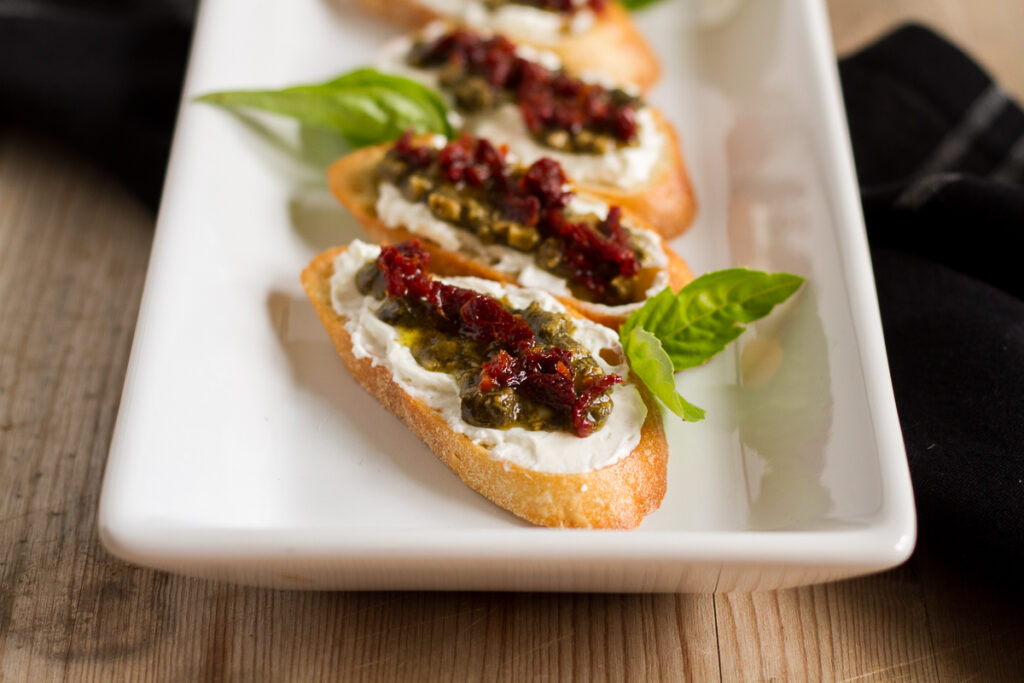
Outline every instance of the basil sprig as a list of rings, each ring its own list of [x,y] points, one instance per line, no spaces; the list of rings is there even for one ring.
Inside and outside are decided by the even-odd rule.
[[[652,5],[661,1],[659,0],[620,0],[621,4],[628,10],[633,11]]]
[[[420,133],[439,133],[451,138],[452,130],[447,118],[448,110],[444,102],[436,92],[412,80],[365,68],[356,70],[321,84],[296,86],[278,90],[259,90],[216,92],[200,96],[196,100],[229,108],[251,108],[291,117],[307,125],[326,129],[339,134],[353,147],[362,147],[396,139],[409,127]]]
[[[635,328],[621,337],[622,346],[629,359],[632,370],[641,379],[651,392],[668,408],[687,421],[702,421],[705,416],[705,411],[685,400],[676,389],[672,362],[658,338],[640,326]]]
[[[788,273],[768,273],[740,268],[735,268],[704,274],[676,293],[667,288],[649,300],[629,317],[620,329],[620,340],[630,362],[631,369],[668,408],[688,422],[704,420],[705,411],[687,402],[676,390],[673,372],[701,365],[718,353],[745,330],[743,324],[755,321],[769,314],[774,306],[786,300],[800,288],[805,279]]]

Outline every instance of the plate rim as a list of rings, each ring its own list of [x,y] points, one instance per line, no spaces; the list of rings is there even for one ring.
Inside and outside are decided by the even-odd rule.
[[[398,527],[367,530],[307,528],[237,530],[190,526],[170,520],[130,519],[120,514],[116,504],[117,468],[124,455],[120,406],[105,468],[97,520],[100,542],[113,555],[136,564],[189,574],[188,565],[198,568],[234,562],[239,566],[285,560],[394,559],[424,561],[482,557],[498,553],[528,534],[530,560],[540,566],[585,558],[627,564],[651,558],[674,563],[757,563],[769,566],[833,566],[862,574],[894,567],[908,559],[916,543],[917,525],[912,486],[891,381],[841,89],[824,0],[797,0],[809,25],[808,37],[819,82],[830,158],[837,160],[838,190],[835,194],[836,236],[864,380],[878,457],[881,502],[878,510],[864,520],[865,527],[847,530],[749,531],[636,529],[628,532],[598,530],[512,529],[502,534],[501,549],[483,537],[490,532],[460,529],[432,531],[430,543]],[[210,26],[204,19],[212,3],[200,4],[165,183],[166,190],[182,172],[179,152],[187,118],[181,115],[191,101],[191,84]],[[139,379],[139,331],[153,308],[151,281],[147,274],[120,404],[127,405]],[[166,253],[167,229],[163,230],[160,210],[149,267]],[[611,533],[618,537],[612,545],[606,540]],[[808,545],[807,539],[816,535],[815,543]]]

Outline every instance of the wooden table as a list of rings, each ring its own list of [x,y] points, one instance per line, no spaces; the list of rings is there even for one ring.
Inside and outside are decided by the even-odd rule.
[[[80,159],[21,131],[0,128],[0,680],[141,680],[478,679],[853,680],[1020,680],[1024,673],[1024,622],[1020,602],[946,567],[924,547],[902,568],[869,578],[807,588],[750,594],[696,595],[589,595],[276,592],[200,581],[134,568],[108,556],[98,543],[94,524],[98,492],[120,393],[152,236],[153,217],[122,189]],[[1017,0],[967,2],[831,0],[836,47],[845,52],[904,18],[923,19],[969,47],[1018,99],[1024,94],[1024,4]]]

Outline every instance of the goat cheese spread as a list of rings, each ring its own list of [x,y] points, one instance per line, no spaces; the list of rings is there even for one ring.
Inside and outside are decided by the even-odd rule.
[[[403,390],[438,412],[454,432],[464,434],[498,460],[534,471],[552,473],[584,473],[612,465],[629,455],[639,442],[647,409],[637,389],[630,383],[617,385],[610,390],[614,408],[603,427],[584,439],[566,432],[529,431],[520,427],[497,429],[471,426],[461,418],[461,403],[455,378],[447,373],[428,371],[417,363],[408,347],[400,342],[398,329],[376,318],[375,312],[378,302],[371,297],[359,294],[354,278],[360,267],[380,254],[380,247],[356,240],[336,258],[330,284],[333,310],[345,319],[345,328],[351,338],[353,355],[358,358],[369,358],[374,366],[384,366]],[[506,300],[515,308],[524,308],[535,301],[545,310],[564,314],[565,308],[545,292],[511,287],[476,278],[441,278],[446,282]],[[629,368],[626,362],[610,366],[599,354],[602,349],[611,348],[621,352],[617,336],[612,330],[586,320],[574,319],[576,340],[588,350],[603,371],[629,377]]]
[[[595,19],[594,11],[584,8],[579,9],[567,18],[555,12],[518,4],[506,4],[491,10],[479,0],[420,0],[421,4],[440,15],[460,21],[470,26],[529,40],[536,43],[547,44],[557,43],[566,34],[578,35],[587,31],[593,26]]]

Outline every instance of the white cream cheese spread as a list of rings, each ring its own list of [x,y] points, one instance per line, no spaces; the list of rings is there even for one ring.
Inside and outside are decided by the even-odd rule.
[[[555,44],[567,34],[580,34],[590,30],[596,20],[593,11],[587,8],[580,8],[569,17],[553,12],[534,7],[509,3],[491,10],[478,0],[419,0],[422,5],[443,16],[460,21],[470,26],[508,35],[542,44]]]
[[[402,389],[439,413],[453,431],[464,435],[488,451],[495,459],[539,472],[558,473],[585,473],[611,465],[629,455],[639,442],[647,410],[637,389],[629,382],[614,386],[610,393],[614,406],[603,427],[583,439],[567,432],[530,431],[519,427],[500,429],[471,426],[461,418],[461,403],[455,378],[447,373],[428,371],[417,363],[408,347],[400,343],[398,329],[376,318],[377,299],[359,294],[354,277],[362,266],[379,255],[380,247],[356,240],[336,258],[330,284],[333,310],[345,319],[345,328],[351,337],[353,354],[358,358],[369,358],[375,366],[384,366]],[[548,294],[540,291],[509,287],[476,278],[441,278],[446,282],[506,300],[515,308],[524,308],[534,301],[548,312],[565,313],[565,308]],[[611,348],[624,358],[616,334],[609,329],[586,320],[574,319],[574,338],[589,351],[603,372],[628,377],[629,369],[626,362],[610,366],[600,354],[602,349]]]

